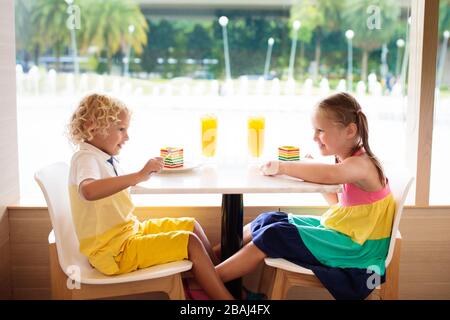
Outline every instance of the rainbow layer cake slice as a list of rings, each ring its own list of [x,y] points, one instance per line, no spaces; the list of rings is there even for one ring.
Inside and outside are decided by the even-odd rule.
[[[161,148],[160,153],[161,157],[165,158],[164,159],[164,168],[176,168],[183,167],[184,163],[183,150],[182,148],[168,147],[164,148]]]
[[[288,146],[282,146],[278,148],[278,159],[282,161],[296,161],[300,160],[300,154],[299,149],[298,147]]]

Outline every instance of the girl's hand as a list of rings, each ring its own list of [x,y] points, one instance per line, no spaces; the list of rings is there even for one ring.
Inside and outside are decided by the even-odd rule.
[[[264,175],[269,176],[275,175],[279,174],[279,170],[280,164],[279,166],[279,161],[270,161],[260,167],[260,170]]]
[[[164,161],[162,157],[156,157],[149,160],[142,169],[138,172],[141,179],[139,180],[144,181],[145,181],[149,179],[151,173],[155,173],[160,172],[163,167],[164,163]]]

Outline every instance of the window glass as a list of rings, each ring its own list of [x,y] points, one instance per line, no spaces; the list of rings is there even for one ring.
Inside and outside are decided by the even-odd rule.
[[[301,158],[308,153],[318,158],[309,113],[318,101],[333,92],[349,90],[356,96],[368,117],[372,150],[386,166],[403,165],[405,151],[406,87],[408,59],[410,0],[374,0],[232,1],[174,1],[16,0],[16,29],[19,153],[22,197],[41,196],[37,186],[32,180],[33,173],[43,165],[60,160],[69,162],[73,150],[64,133],[70,116],[80,99],[88,93],[95,91],[108,93],[121,99],[133,109],[130,138],[121,155],[121,163],[126,171],[138,170],[149,157],[157,156],[162,146],[183,146],[186,160],[232,164],[277,158],[279,146],[299,146]],[[217,120],[217,148],[212,159],[202,155],[202,119],[203,115],[214,115]],[[260,159],[253,159],[248,146],[248,118],[254,116],[264,118],[264,144],[260,138]],[[319,195],[285,195],[286,203],[326,204]]]
[[[450,22],[450,0],[441,0],[439,10],[439,21],[437,63],[434,118],[433,135],[431,177],[430,204],[435,205],[450,205],[450,194],[445,186],[450,180],[450,173],[447,169],[449,156],[448,137],[450,137],[450,56],[449,52]]]

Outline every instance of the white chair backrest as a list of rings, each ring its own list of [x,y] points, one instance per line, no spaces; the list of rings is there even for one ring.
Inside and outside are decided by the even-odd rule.
[[[47,205],[55,237],[59,262],[63,271],[66,272],[68,267],[86,259],[79,251],[79,243],[74,228],[72,219],[68,189],[69,166],[65,163],[60,162],[49,165],[35,173],[35,179],[39,185],[44,195]]]
[[[388,175],[389,181],[389,185],[394,197],[396,202],[396,206],[390,241],[388,254],[385,263],[386,268],[391,261],[393,256],[396,236],[398,231],[401,217],[403,210],[404,204],[408,194],[410,188],[414,180],[414,178],[404,170],[400,169],[396,169],[391,175]]]

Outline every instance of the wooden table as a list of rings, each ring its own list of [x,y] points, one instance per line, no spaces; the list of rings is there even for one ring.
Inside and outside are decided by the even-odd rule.
[[[136,194],[222,194],[222,219],[221,232],[222,260],[226,259],[239,250],[242,246],[243,216],[243,194],[247,193],[319,193],[338,192],[342,188],[338,185],[326,185],[310,183],[286,176],[265,176],[260,173],[257,166],[247,165],[235,165],[221,166],[207,165],[189,171],[155,174],[147,181],[131,188],[131,193]],[[241,278],[227,283],[227,287],[235,297],[240,298],[242,285]]]

